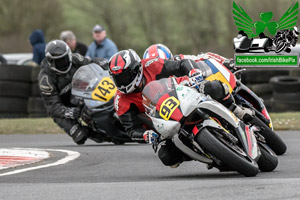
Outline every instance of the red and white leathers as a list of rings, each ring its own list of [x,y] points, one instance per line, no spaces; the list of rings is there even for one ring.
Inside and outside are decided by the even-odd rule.
[[[143,125],[138,118],[138,114],[145,112],[142,102],[142,89],[145,85],[151,81],[156,80],[163,78],[167,78],[174,75],[181,78],[175,78],[179,83],[183,81],[189,81],[189,77],[181,77],[187,75],[188,75],[190,70],[198,66],[196,63],[190,60],[184,60],[176,61],[166,60],[159,58],[142,59],[141,64],[143,68],[143,74],[142,87],[131,93],[125,94],[117,91],[114,101],[114,106],[117,113],[128,135],[134,140],[138,142],[144,141],[143,134],[146,130]]]

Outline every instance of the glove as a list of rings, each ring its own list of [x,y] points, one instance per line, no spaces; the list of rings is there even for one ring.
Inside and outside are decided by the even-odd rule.
[[[236,107],[233,111],[234,114],[240,119],[246,121],[250,121],[250,119],[252,119],[253,114],[254,116],[254,111],[251,110],[251,109],[243,107],[237,106]]]
[[[88,128],[86,127],[81,126],[77,124],[75,125],[71,128],[69,135],[73,138],[73,140],[76,144],[80,145],[84,144],[88,137]]]
[[[198,89],[200,84],[204,79],[204,77],[202,71],[199,69],[192,69],[189,73],[189,80],[190,86],[192,86],[196,88],[197,89]]]
[[[228,59],[224,60],[224,62],[222,64],[229,69],[234,69],[235,67],[235,63],[233,59]]]
[[[159,135],[153,131],[152,130],[148,130],[144,132],[143,135],[144,140],[148,143],[153,145],[157,143],[158,143]]]
[[[108,60],[103,58],[94,58],[93,57],[92,62],[97,64],[101,66],[99,67],[101,67],[105,70],[108,70],[109,66],[108,64]]]
[[[70,107],[72,108],[67,108],[64,114],[65,118],[78,119],[80,117],[81,113],[81,109],[77,107]]]
[[[173,58],[175,61],[179,61],[183,59],[184,56],[181,54],[177,55],[174,55]]]

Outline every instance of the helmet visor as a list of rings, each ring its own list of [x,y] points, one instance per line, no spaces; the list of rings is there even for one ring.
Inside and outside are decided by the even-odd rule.
[[[138,64],[133,68],[131,68],[123,70],[122,73],[116,74],[115,73],[112,77],[115,83],[115,85],[119,88],[123,87],[122,88],[126,87],[132,83],[136,77],[138,75],[139,71],[140,64]]]
[[[53,65],[54,63],[55,68],[61,71],[64,71],[68,69],[70,65],[70,60],[68,55],[64,56],[60,58],[58,58],[53,60]]]

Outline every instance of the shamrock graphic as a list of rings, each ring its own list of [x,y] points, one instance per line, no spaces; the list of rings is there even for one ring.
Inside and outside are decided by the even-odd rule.
[[[257,35],[265,31],[266,26],[268,30],[271,35],[275,35],[276,32],[279,27],[279,24],[276,22],[275,21],[269,22],[272,18],[273,17],[273,13],[271,12],[263,12],[265,13],[260,13],[260,17],[261,21],[256,21],[254,24],[255,30],[256,28],[256,33]]]

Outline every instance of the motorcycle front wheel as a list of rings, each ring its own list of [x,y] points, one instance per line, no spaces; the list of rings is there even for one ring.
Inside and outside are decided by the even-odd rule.
[[[230,148],[222,142],[206,128],[203,128],[195,137],[195,141],[203,148],[208,152],[214,156],[228,167],[234,170],[247,177],[252,177],[257,175],[259,171],[257,163],[252,159],[247,156],[243,156],[239,153]]]

